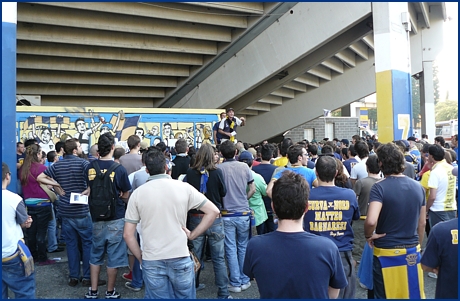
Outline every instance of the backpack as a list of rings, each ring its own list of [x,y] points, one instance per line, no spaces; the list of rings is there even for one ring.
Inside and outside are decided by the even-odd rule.
[[[115,217],[116,209],[116,203],[118,198],[115,186],[111,180],[110,175],[114,170],[121,165],[117,163],[112,164],[108,170],[104,173],[101,172],[98,162],[96,160],[92,162],[94,168],[96,172],[96,175],[93,181],[90,194],[89,199],[90,214],[94,220],[108,220]]]

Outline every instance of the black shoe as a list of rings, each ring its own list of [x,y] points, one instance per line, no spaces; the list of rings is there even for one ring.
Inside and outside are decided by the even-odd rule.
[[[70,278],[68,281],[68,285],[72,287],[75,287],[77,284],[78,286],[79,280],[75,278]]]
[[[65,248],[61,247],[59,247],[53,251],[47,253],[54,253],[61,252],[65,250]]]
[[[82,282],[82,286],[89,286],[90,288],[91,284],[91,280],[89,279],[83,279]],[[105,285],[107,281],[100,279],[99,278],[97,286],[98,285],[99,286]]]

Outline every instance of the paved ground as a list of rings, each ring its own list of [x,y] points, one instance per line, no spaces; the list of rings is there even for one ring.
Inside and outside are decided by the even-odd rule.
[[[47,266],[36,266],[37,297],[41,299],[82,299],[88,288],[84,287],[80,284],[74,288],[67,285],[68,274],[68,270],[66,252],[49,254],[51,258],[60,257],[61,261],[53,265]],[[202,299],[212,299],[217,297],[217,290],[214,284],[214,276],[211,262],[206,262],[199,280],[207,286],[204,290],[197,292],[197,298]],[[121,293],[122,299],[143,299],[144,295],[144,290],[137,292],[133,292],[124,287],[125,280],[121,279],[121,274],[128,271],[129,268],[119,269],[119,276],[116,283],[116,289]],[[258,299],[259,295],[255,281],[252,281],[252,286],[247,290],[241,293],[232,293],[232,296],[237,299]],[[434,299],[435,285],[436,280],[428,277],[425,272],[425,291],[427,299]],[[357,285],[356,296],[357,299],[367,299],[367,291]],[[105,272],[105,268],[103,268],[101,274],[101,279],[107,279]],[[105,292],[105,287],[100,287],[100,294]],[[9,297],[13,297],[11,293]]]

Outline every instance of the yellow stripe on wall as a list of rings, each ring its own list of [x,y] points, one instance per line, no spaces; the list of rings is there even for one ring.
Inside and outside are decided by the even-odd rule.
[[[376,73],[376,86],[377,112],[378,132],[379,142],[385,143],[393,141],[394,133],[393,111],[392,94],[392,74],[391,70],[387,70],[380,72]]]

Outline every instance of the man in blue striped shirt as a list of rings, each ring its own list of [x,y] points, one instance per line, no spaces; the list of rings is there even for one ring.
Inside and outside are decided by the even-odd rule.
[[[82,149],[80,143],[77,139],[73,138],[65,141],[64,148],[65,154],[63,159],[55,163],[39,175],[38,179],[41,183],[51,184],[55,179],[66,193],[60,197],[58,208],[58,213],[61,217],[62,221],[62,230],[64,234],[67,248],[69,271],[69,278],[68,282],[69,286],[76,286],[79,282],[81,278],[80,269],[80,259],[83,264],[83,278],[82,282],[84,286],[90,286],[90,269],[89,262],[92,243],[92,222],[88,204],[76,204],[70,203],[70,197],[71,193],[75,193],[89,195],[89,190],[87,184],[85,171],[89,162],[79,157],[82,153]],[[83,255],[81,254],[78,245],[78,239],[81,239]],[[106,284],[102,282],[100,285]],[[49,183],[46,181],[53,181]]]

